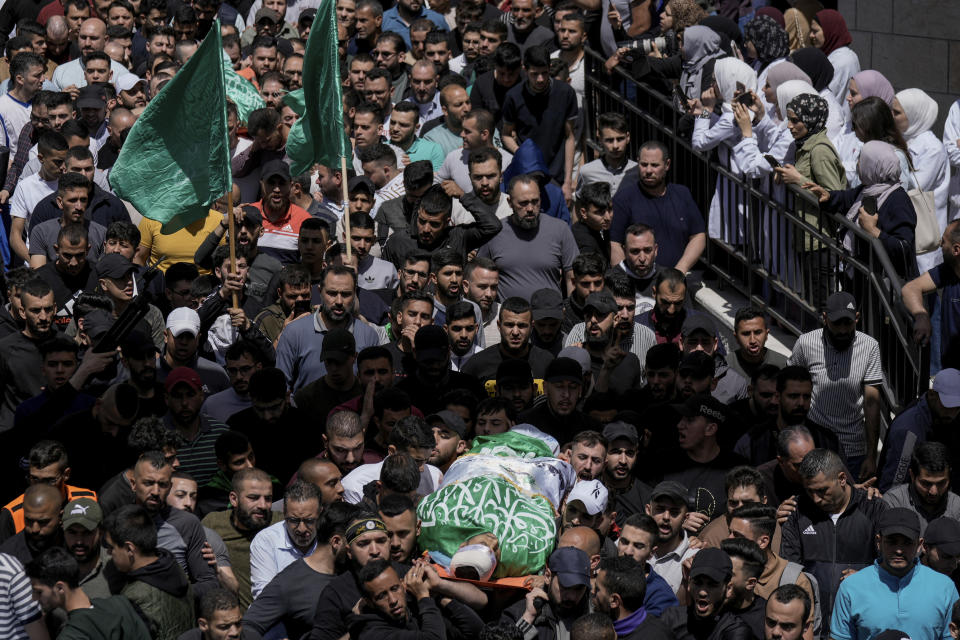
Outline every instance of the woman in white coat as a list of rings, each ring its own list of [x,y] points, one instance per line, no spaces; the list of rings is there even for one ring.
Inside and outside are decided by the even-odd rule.
[[[834,69],[834,76],[829,86],[835,97],[842,104],[846,96],[849,79],[861,70],[859,56],[848,46],[853,42],[843,17],[837,10],[825,9],[818,12],[811,24],[810,38],[813,45],[819,48],[826,54]]]
[[[873,97],[878,98],[891,107],[895,94],[893,86],[882,74],[874,70],[864,70],[854,75],[848,82],[848,91],[846,102],[850,116],[845,124],[845,129],[834,142],[845,168],[849,186],[859,186],[858,161],[863,142],[859,139],[854,130],[852,120],[852,112],[854,107],[865,99]]]
[[[950,106],[944,126],[942,142],[948,156],[953,172],[950,184],[948,206],[948,220],[956,219],[960,213],[960,99]]]
[[[920,191],[933,192],[935,209],[940,235],[945,231],[948,218],[948,201],[950,178],[949,160],[943,145],[930,129],[935,124],[938,113],[938,103],[921,89],[907,89],[896,94],[893,103],[893,115],[898,128],[903,134],[909,150],[913,169],[913,175]],[[917,256],[918,271],[922,274],[942,262],[942,253],[938,248]]]
[[[717,61],[714,67],[714,84],[711,90],[704,94],[706,104],[700,101],[691,101],[691,112],[696,118],[691,144],[697,151],[709,151],[717,147],[720,163],[738,177],[742,174],[733,157],[732,148],[739,142],[740,132],[734,120],[732,102],[740,93],[749,93],[757,84],[756,74],[750,66],[735,58],[724,58]],[[732,244],[742,244],[744,237],[744,198],[735,185],[723,176],[719,176],[715,193],[711,203],[708,227],[709,237],[721,239]],[[711,110],[716,103],[721,104],[721,115],[717,115]]]

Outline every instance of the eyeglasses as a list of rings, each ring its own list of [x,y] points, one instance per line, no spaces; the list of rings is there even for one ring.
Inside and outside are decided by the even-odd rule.
[[[298,527],[302,524],[306,525],[308,528],[316,525],[318,518],[300,518],[286,517],[285,522],[289,525],[293,527]]]

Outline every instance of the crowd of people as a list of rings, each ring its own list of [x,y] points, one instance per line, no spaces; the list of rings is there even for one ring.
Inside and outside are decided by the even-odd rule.
[[[950,490],[959,468],[960,372],[956,365],[960,229],[948,201],[955,105],[942,144],[931,133],[937,106],[918,89],[896,93],[877,71],[861,71],[840,14],[800,1],[786,13],[725,0],[708,11],[692,0],[447,2],[335,0],[345,120],[352,145],[347,171],[322,165],[292,176],[285,141],[300,112],[287,96],[303,85],[305,44],[321,4],[312,0],[94,0],[7,0],[0,8],[0,42],[5,50],[0,116],[9,157],[0,203],[9,207],[0,326],[0,637],[20,639],[599,640],[919,640],[960,639],[960,498]],[[584,94],[588,44],[634,75],[680,88],[695,148],[714,150],[743,176],[770,175],[812,190],[828,210],[848,211],[903,268],[904,294],[920,342],[933,337],[943,364],[930,386],[882,432],[883,365],[877,340],[860,330],[857,293],[816,247],[799,251],[805,271],[820,275],[822,327],[801,335],[787,353],[767,345],[771,321],[760,307],[737,310],[730,340],[711,314],[693,309],[690,278],[711,238],[730,241],[730,185],[719,181],[714,206],[701,212],[687,187],[671,180],[670,148],[657,140],[635,141],[622,113],[589,113]],[[153,220],[113,194],[109,177],[132,126],[213,28],[220,28],[224,54],[264,101],[252,111],[227,103],[233,186],[202,218],[176,228]],[[936,248],[922,247],[913,191],[934,192]],[[591,160],[583,131],[595,131],[599,152]]]

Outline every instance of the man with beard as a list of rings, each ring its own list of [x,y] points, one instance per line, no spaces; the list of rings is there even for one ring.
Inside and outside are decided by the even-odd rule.
[[[229,377],[223,368],[215,362],[199,355],[201,321],[197,311],[188,307],[179,307],[170,312],[166,319],[164,335],[164,350],[158,361],[157,380],[164,383],[176,368],[191,368],[200,378],[202,391],[205,396],[227,389],[230,385]]]
[[[587,430],[576,434],[571,442],[565,448],[562,454],[567,461],[571,464],[578,479],[587,481],[599,478],[604,471],[608,444],[605,438],[599,432]]]
[[[631,514],[642,514],[651,492],[652,488],[635,477],[633,471],[638,458],[640,443],[636,427],[622,420],[616,420],[604,426],[603,435],[607,442],[607,449],[601,479],[610,492],[610,500],[615,504],[616,520],[620,526]]]
[[[616,545],[616,554],[620,557],[629,557],[641,567],[645,578],[646,587],[643,602],[645,609],[652,615],[660,617],[665,609],[679,604],[676,596],[668,583],[654,570],[650,560],[656,547],[659,531],[656,521],[648,515],[640,513],[634,513],[623,522]]]
[[[442,166],[444,156],[439,144],[417,137],[419,117],[417,104],[409,101],[404,101],[397,104],[390,113],[389,120],[389,139],[391,143],[406,153],[411,162],[428,160],[435,172]],[[432,64],[427,61],[420,61],[414,65],[413,74],[433,76],[430,80],[433,95],[436,95],[436,86],[435,71]],[[414,75],[415,99],[419,99],[424,92],[423,85],[429,82],[425,78],[418,78]],[[422,96],[428,100],[427,106],[433,105],[431,94]],[[440,105],[436,102],[438,112]]]
[[[322,449],[322,438],[316,422],[320,415],[308,413],[306,408],[293,406],[283,373],[277,368],[267,367],[251,375],[250,390],[252,406],[232,416],[228,421],[229,429],[247,435],[256,454],[258,466],[284,481],[295,473],[302,458],[290,453],[290,443],[296,442],[304,453],[303,457]],[[327,359],[331,363],[337,360],[337,366],[343,366],[342,353]],[[327,338],[334,337],[332,331]]]
[[[466,389],[475,397],[483,397],[485,392],[477,378],[464,372],[452,371],[450,367],[450,344],[448,335],[442,327],[431,324],[417,330],[413,343],[413,350],[415,369],[404,379],[397,384],[396,388],[407,393],[410,397],[413,404],[425,412],[434,412],[443,408],[441,398],[452,389]]]
[[[171,488],[172,467],[161,452],[153,451],[142,454],[134,467],[130,479],[130,485],[135,497],[135,504],[143,507],[150,516],[156,528],[157,546],[170,552],[193,586],[195,595],[200,598],[207,591],[218,586],[216,570],[209,565],[203,554],[203,548],[206,543],[206,535],[196,515],[168,506],[167,501]]]
[[[276,347],[276,365],[285,375],[291,388],[295,392],[307,384],[323,376],[327,372],[322,356],[324,338],[329,331],[336,328],[348,329],[353,335],[358,349],[378,345],[380,341],[379,334],[366,323],[352,315],[356,297],[356,274],[350,267],[334,265],[324,269],[320,287],[322,303],[317,311],[307,316],[303,316],[290,323],[281,334]]]
[[[440,249],[434,253],[431,260],[430,275],[430,281],[434,289],[434,323],[440,325],[446,325],[446,308],[461,299],[464,262],[462,256],[452,249]]]
[[[659,273],[659,269],[657,263],[658,247],[653,229],[645,224],[640,223],[631,225],[625,230],[624,255],[623,260],[615,267],[626,275],[634,293],[637,314],[648,312],[655,305],[654,292],[654,283]]]
[[[670,168],[670,153],[666,146],[657,141],[647,141],[640,147],[638,159],[638,179],[625,176],[613,200],[614,217],[611,229],[611,261],[618,264],[624,257],[625,231],[631,224],[643,223],[652,228],[658,241],[658,260],[661,265],[686,273],[696,264],[706,245],[706,236],[703,218],[689,190],[685,186],[667,182],[666,175]]]
[[[724,443],[727,447],[737,442],[751,431],[757,429],[768,429],[774,425],[779,411],[776,393],[776,382],[780,369],[773,365],[763,365],[759,368],[754,370],[747,388],[747,396],[729,404],[730,410],[738,416],[742,422],[738,430],[747,432],[732,442]],[[751,464],[761,464],[771,458],[766,459]]]
[[[183,470],[194,476],[201,487],[218,471],[214,447],[217,438],[229,428],[222,423],[214,421],[201,411],[204,398],[200,376],[194,370],[187,367],[179,367],[170,372],[165,381],[165,398],[168,410],[164,418],[165,424],[185,439],[185,445],[177,451]]]
[[[203,524],[218,533],[226,545],[230,555],[230,562],[239,585],[238,595],[243,609],[249,606],[253,599],[251,592],[250,545],[256,534],[267,527],[283,519],[283,513],[271,511],[272,497],[272,483],[269,475],[260,469],[248,468],[236,472],[232,479],[232,490],[230,494],[230,509],[207,514],[203,520]]]
[[[524,599],[506,608],[501,615],[501,623],[515,625],[525,637],[532,634],[546,640],[554,640],[566,636],[574,621],[589,610],[590,598],[590,558],[583,550],[573,547],[563,547],[556,550],[550,555],[544,575],[546,582],[544,588],[534,587]]]
[[[437,175],[448,194],[454,197],[461,197],[472,190],[485,202],[490,205],[499,205],[502,201],[504,206],[498,206],[498,211],[505,210],[498,218],[506,217],[509,213],[505,196],[499,189],[499,176],[503,168],[509,165],[513,158],[512,154],[495,147],[493,139],[496,130],[492,115],[488,110],[474,108],[463,118],[461,133],[463,147],[449,152],[438,170]],[[488,181],[473,177],[475,172],[484,177],[491,174],[496,176],[496,189],[494,193],[487,192]],[[470,158],[483,149],[483,158],[474,161],[481,166],[474,170]],[[481,187],[477,188],[480,180]]]
[[[381,498],[378,507],[380,516],[387,528],[389,539],[390,560],[399,564],[411,565],[419,555],[417,542],[421,525],[414,502],[407,496],[396,494],[390,494]]]
[[[773,424],[766,423],[756,426],[738,440],[734,448],[734,452],[746,458],[754,465],[761,465],[773,459],[778,455],[777,450],[778,435],[786,429],[796,426],[805,426],[813,438],[815,446],[840,452],[840,446],[836,435],[831,429],[814,423],[808,416],[812,396],[813,382],[810,373],[806,368],[797,366],[788,366],[776,374],[776,391],[770,407],[776,412]],[[889,486],[884,486],[881,477],[881,487],[885,491]]]
[[[772,365],[782,369],[786,364],[787,358],[765,346],[770,333],[765,315],[762,310],[754,307],[744,307],[737,311],[734,321],[734,333],[738,346],[733,352],[732,356],[729,360],[730,367],[745,377],[750,378],[764,365]]]
[[[610,264],[609,245],[609,230],[612,219],[612,213],[610,191],[609,185],[604,183],[594,183],[585,187],[578,193],[576,203],[576,210],[579,220],[572,225],[572,230],[581,254],[591,253],[603,257],[605,267]]]
[[[286,326],[301,316],[310,312],[311,290],[311,274],[306,266],[299,264],[288,264],[281,269],[277,277],[277,287],[276,292],[277,302],[267,307],[256,316],[253,322],[256,327],[271,343],[275,343]],[[300,235],[302,239],[304,230],[302,227]]]
[[[361,382],[354,373],[357,361],[356,344],[352,334],[347,329],[332,329],[325,338],[321,356],[326,368],[326,375],[301,388],[294,396],[294,404],[304,415],[311,416],[322,425],[332,410],[343,403],[358,396],[362,390]]]
[[[621,555],[602,559],[594,583],[592,598],[593,609],[610,617],[614,622],[617,637],[632,640],[668,640],[671,636],[668,630],[661,621],[645,608],[645,600],[647,585],[642,573],[644,566],[632,557]]]
[[[420,18],[425,18],[434,23],[439,30],[447,31],[448,27],[444,17],[436,12],[426,8],[421,0],[403,0],[396,5],[383,13],[383,20],[382,27],[383,31],[392,31],[398,33],[403,39],[407,47],[411,46],[410,35],[410,24]]]
[[[960,221],[955,220],[946,227],[941,240],[943,263],[905,284],[902,289],[903,303],[914,318],[914,340],[923,346],[929,342],[932,332],[931,320],[924,304],[924,299],[939,289],[946,300],[958,300],[960,290]],[[941,328],[940,351],[944,366],[957,367],[960,335],[960,309],[954,304],[944,304],[941,308]]]
[[[545,432],[549,433],[561,443],[566,443],[577,433],[586,429],[601,431],[601,424],[578,409],[578,404],[583,392],[584,376],[585,372],[577,361],[566,357],[558,357],[548,365],[543,376],[546,401],[538,404],[519,415],[518,422],[530,424]]]
[[[264,164],[260,174],[260,185],[263,196],[260,201],[255,202],[252,206],[259,210],[262,216],[262,235],[257,246],[264,252],[284,264],[298,262],[296,237],[303,222],[311,217],[309,213],[290,201],[290,192],[291,178],[288,165],[283,160],[272,160]]]
[[[520,360],[528,363],[535,378],[542,378],[553,357],[549,352],[533,345],[530,340],[532,329],[532,308],[526,298],[517,296],[505,299],[499,310],[498,326],[500,335],[498,343],[489,346],[473,356],[464,368],[464,373],[471,375],[484,382],[491,379],[495,379],[498,368],[502,362]]]
[[[681,327],[681,348],[684,353],[691,353],[695,351],[702,351],[714,359],[714,383],[711,394],[725,404],[729,404],[747,396],[747,381],[728,366],[725,358],[719,351],[719,338],[715,323],[709,315],[704,313],[687,315]]]
[[[464,79],[456,75],[449,75],[444,78],[444,82],[439,91],[439,98],[443,116],[423,125],[420,132],[423,139],[436,143],[440,146],[444,157],[462,146],[462,124],[463,120],[472,108],[471,100],[466,88]]]
[[[646,515],[653,518],[658,529],[658,534],[655,543],[655,553],[649,560],[655,571],[668,583],[675,594],[679,594],[682,587],[683,571],[681,566],[683,561],[697,553],[696,549],[691,548],[688,533],[682,526],[689,512],[689,498],[687,488],[676,481],[663,481],[656,485],[650,495],[650,499],[645,508]]]
[[[447,308],[445,315],[445,327],[450,341],[451,355],[451,366],[454,371],[460,371],[470,358],[481,350],[480,343],[478,339],[478,318],[473,304],[465,300],[460,300]]]
[[[436,439],[436,445],[427,461],[445,473],[456,459],[466,451],[469,445],[468,428],[462,417],[453,411],[444,409],[425,418],[432,428]]]
[[[921,537],[931,520],[944,516],[960,520],[960,497],[950,490],[951,470],[949,450],[940,442],[926,442],[918,444],[914,450],[909,469],[909,482],[896,486],[883,495],[883,500],[891,507],[903,507],[915,511],[919,517]]]
[[[109,555],[102,547],[100,525],[103,519],[103,513],[98,503],[90,498],[79,498],[66,504],[63,511],[62,524],[64,539],[64,546],[78,564],[80,579],[79,586],[89,598],[105,598],[110,596],[110,590],[104,571]]]
[[[686,581],[683,587],[687,594],[686,600],[690,604],[668,608],[660,619],[670,630],[676,640],[749,640],[754,637],[750,628],[739,617],[723,610],[726,593],[733,574],[731,559],[721,549],[710,548],[702,550],[695,555]]]
[[[942,442],[952,449],[955,429],[952,427],[960,413],[960,370],[949,368],[940,371],[934,379],[932,388],[921,395],[915,404],[903,411],[892,423],[884,442],[883,461],[879,484],[880,489],[885,491],[895,484],[905,481],[905,475],[916,442],[934,440]],[[960,470],[960,465],[952,456],[952,470]],[[955,483],[959,480],[951,474],[951,481]]]
[[[262,352],[257,345],[250,341],[241,339],[227,347],[225,354],[225,369],[230,379],[231,387],[207,398],[202,407],[202,412],[219,422],[226,423],[231,416],[250,407],[251,403],[249,391],[251,376],[262,368],[264,363]]]
[[[120,361],[128,376],[127,382],[136,390],[139,402],[138,418],[154,416],[162,416],[166,411],[163,386],[157,379],[157,355],[159,351],[154,343],[143,329],[134,329],[126,337],[120,346]]]
[[[643,383],[643,370],[638,356],[631,351],[624,350],[621,345],[624,341],[621,331],[623,326],[633,333],[641,334],[643,327],[638,330],[633,329],[634,322],[629,314],[621,318],[619,306],[612,293],[605,289],[590,294],[586,299],[584,306],[584,340],[581,345],[590,354],[591,366],[595,382],[594,390],[598,392],[612,391],[620,395],[639,389]],[[646,347],[655,343],[652,334],[649,330],[645,335],[648,339]]]
[[[572,261],[572,277],[573,287],[565,301],[562,328],[565,332],[569,333],[575,324],[584,321],[584,307],[587,296],[604,288],[604,274],[606,266],[600,254],[596,253],[581,253]]]
[[[268,583],[257,598],[243,616],[244,631],[252,631],[262,635],[278,623],[282,623],[289,638],[301,638],[309,635],[318,601],[326,586],[335,579],[345,559],[347,545],[345,538],[347,526],[354,518],[358,508],[343,502],[338,502],[322,510],[317,521],[316,547],[312,554],[290,564]]]
[[[28,487],[24,494],[23,505],[24,529],[4,542],[0,547],[0,552],[14,557],[23,564],[28,563],[50,547],[63,545],[61,522],[62,497],[59,489],[47,484],[39,484]]]
[[[728,555],[731,561],[732,571],[727,597],[724,608],[738,617],[749,626],[755,638],[759,638],[764,634],[766,600],[754,592],[765,565],[765,558],[757,544],[746,538],[723,539],[720,549]]]
[[[468,207],[475,220],[472,224],[451,226],[452,201],[440,185],[433,185],[426,190],[420,201],[415,218],[412,222],[414,228],[404,233],[395,233],[388,239],[382,254],[400,268],[404,257],[415,251],[423,251],[432,256],[435,251],[449,248],[464,259],[467,253],[478,249],[501,231],[502,224],[486,206],[470,206],[469,198],[464,205]]]
[[[587,480],[579,479],[567,495],[561,509],[558,526],[561,536],[568,533],[571,528],[578,527],[586,527],[594,531],[598,535],[596,555],[599,555],[599,542],[604,515],[607,511],[609,493],[603,484],[598,480]],[[558,546],[566,546],[558,543]]]
[[[658,343],[671,342],[680,345],[682,325],[688,316],[697,314],[697,312],[686,309],[687,284],[683,273],[673,268],[665,267],[659,270],[653,283],[653,307],[644,312],[637,317],[637,322],[650,328],[654,331]]]
[[[542,216],[540,210],[540,189],[538,181],[529,175],[519,175],[512,179],[507,190],[513,212],[498,234],[480,249],[479,256],[493,260],[499,268],[501,277],[498,294],[501,301],[513,296],[527,296],[530,292],[549,287],[559,292],[564,284],[567,290],[573,290],[573,262],[578,253],[576,243],[569,227],[558,219],[548,216]]]
[[[286,489],[283,500],[283,521],[275,523],[261,531],[255,536],[250,546],[251,592],[255,599],[273,578],[281,571],[292,563],[311,555],[316,549],[319,543],[317,539],[317,527],[321,511],[320,495],[316,485],[298,479]]]
[[[837,434],[853,478],[868,479],[877,472],[877,451],[880,423],[880,397],[883,374],[879,346],[875,338],[856,330],[856,323],[859,318],[856,301],[850,293],[840,292],[831,295],[827,300],[823,316],[824,328],[805,333],[798,338],[788,363],[808,368],[814,381],[810,417],[815,422],[830,426]]]
[[[25,323],[23,330],[12,334],[0,340],[0,380],[3,386],[3,403],[0,409],[0,432],[13,428],[16,407],[41,391],[45,381],[42,374],[42,359],[38,347],[39,343],[53,336],[54,328],[53,324],[57,309],[53,290],[45,281],[35,278],[24,283],[19,292],[20,314]]]
[[[465,299],[471,302],[479,308],[481,326],[483,333],[483,343],[489,347],[497,345],[500,341],[500,333],[498,324],[499,312],[498,292],[499,280],[499,269],[491,259],[477,257],[467,263],[464,269],[462,285]],[[499,192],[499,180],[496,187],[490,186],[491,192]]]
[[[564,301],[561,295],[555,290],[547,288],[533,292],[530,298],[533,322],[533,331],[531,335],[532,344],[547,351],[555,356],[562,350],[567,334],[562,328],[564,317]]]

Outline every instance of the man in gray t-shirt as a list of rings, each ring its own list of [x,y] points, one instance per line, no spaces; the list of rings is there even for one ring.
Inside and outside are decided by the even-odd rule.
[[[31,230],[29,238],[29,251],[31,258],[31,266],[35,268],[49,262],[54,262],[57,258],[56,244],[62,225],[61,218],[43,222],[37,225]],[[88,245],[87,260],[92,263],[96,261],[102,252],[103,245],[105,240],[106,228],[94,221],[84,221],[87,232]],[[35,261],[34,256],[43,256],[43,261]]]
[[[527,299],[531,292],[546,288],[553,289],[564,295],[563,281],[567,283],[566,290],[572,290],[572,262],[580,252],[569,226],[556,218],[540,215],[540,186],[534,178],[520,175],[512,184],[508,195],[513,213],[506,219],[500,232],[479,249],[478,256],[492,259],[499,268],[498,300],[502,301],[515,295]]]

